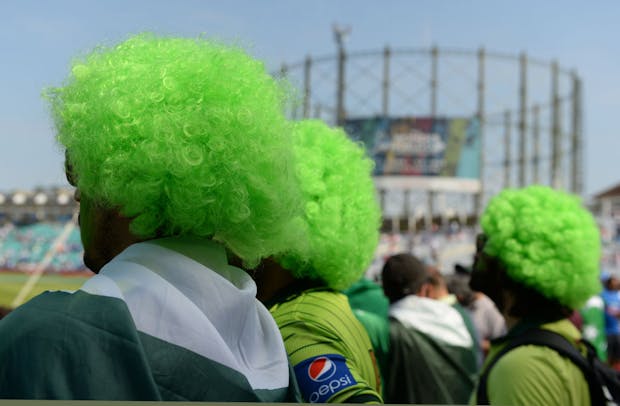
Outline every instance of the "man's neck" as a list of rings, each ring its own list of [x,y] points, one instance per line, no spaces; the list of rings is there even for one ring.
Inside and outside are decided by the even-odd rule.
[[[507,290],[502,293],[502,306],[498,308],[502,314],[505,320],[506,324],[507,330],[509,330],[517,324],[521,319],[520,317],[516,317],[511,315],[511,311],[515,303],[515,298],[513,294]]]
[[[277,294],[293,284],[296,280],[289,271],[281,267],[278,263],[271,259],[267,259],[260,264],[253,276],[257,286],[257,299],[263,303],[266,303],[272,300]]]

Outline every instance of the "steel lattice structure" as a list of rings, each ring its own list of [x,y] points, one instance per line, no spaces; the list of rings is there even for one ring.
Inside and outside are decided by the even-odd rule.
[[[288,107],[288,113],[292,119],[319,118],[333,125],[341,125],[349,118],[377,116],[450,117],[476,117],[480,120],[482,145],[479,189],[463,190],[457,185],[452,191],[449,185],[435,191],[445,195],[466,193],[474,196],[469,205],[460,204],[462,197],[456,197],[457,204],[451,204],[449,195],[437,208],[437,198],[443,198],[427,188],[426,195],[416,197],[414,187],[405,193],[403,210],[389,210],[390,201],[382,200],[386,217],[415,218],[443,215],[476,215],[489,197],[506,187],[524,186],[534,183],[545,184],[581,195],[583,190],[582,82],[576,71],[562,68],[557,62],[534,59],[523,53],[516,55],[488,51],[483,48],[472,50],[441,48],[391,48],[369,51],[347,52],[340,40],[336,54],[318,57],[307,56],[302,62],[283,65],[276,75],[285,78],[292,83],[297,92],[296,98]],[[377,178],[377,185],[384,196],[393,187]],[[460,213],[465,206],[468,213]]]

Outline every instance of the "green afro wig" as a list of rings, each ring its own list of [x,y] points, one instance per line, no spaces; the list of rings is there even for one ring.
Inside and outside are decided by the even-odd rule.
[[[600,291],[599,273],[600,239],[597,226],[591,214],[582,207],[577,197],[542,186],[531,186],[520,190],[506,189],[490,201],[481,219],[482,230],[488,238],[483,252],[499,259],[505,267],[508,277],[541,293],[545,296],[573,309],[578,308],[590,297]]]
[[[252,267],[261,258],[283,251],[288,242],[287,224],[299,209],[300,200],[295,195],[294,167],[290,132],[292,128],[283,115],[283,105],[287,96],[286,88],[272,79],[263,64],[236,47],[223,45],[204,38],[191,39],[139,34],[113,47],[101,47],[73,64],[71,72],[63,87],[49,89],[47,93],[57,129],[57,140],[64,146],[82,195],[107,207],[118,208],[122,214],[132,219],[131,228],[136,235],[147,238],[188,234],[212,238],[222,242]]]
[[[377,245],[381,213],[376,198],[372,176],[373,162],[366,156],[363,148],[349,139],[343,130],[331,128],[317,119],[297,122],[294,133],[294,148],[296,160],[296,175],[302,194],[304,209],[301,224],[305,238],[304,243],[292,248],[280,261],[283,266],[291,271],[296,278],[322,279],[331,289],[343,290],[359,279],[371,262]]]

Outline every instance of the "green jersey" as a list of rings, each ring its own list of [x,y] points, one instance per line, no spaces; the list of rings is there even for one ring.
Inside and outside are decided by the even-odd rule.
[[[505,354],[492,368],[488,375],[487,388],[487,396],[491,405],[567,405],[582,406],[590,404],[590,398],[588,384],[581,371],[574,363],[551,348],[538,345],[523,345]],[[540,325],[541,328],[560,334],[576,346],[582,336],[575,326],[566,318],[558,321]],[[484,367],[490,363],[498,352],[514,337],[537,324],[523,321],[517,325],[505,336],[494,340]],[[477,388],[469,404],[476,404]]]
[[[371,344],[367,334],[363,327],[353,314],[345,295],[326,288],[313,288],[292,295],[269,308],[279,328],[302,395],[305,401],[313,403],[382,403],[379,374]]]
[[[381,317],[376,314],[359,309],[353,309],[354,314],[363,326],[368,334],[377,362],[381,379],[382,396],[385,401],[386,379],[388,370],[390,343],[390,325],[388,317]]]
[[[389,305],[389,301],[385,295],[381,286],[374,282],[366,278],[362,278],[342,293],[344,293],[348,297],[350,305],[353,310],[362,310],[368,313],[375,314],[380,317],[386,319],[388,318]]]

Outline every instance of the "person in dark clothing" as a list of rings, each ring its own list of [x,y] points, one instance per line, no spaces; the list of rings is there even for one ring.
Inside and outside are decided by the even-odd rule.
[[[389,371],[386,378],[386,403],[464,404],[469,400],[473,389],[479,361],[477,354],[478,347],[462,314],[450,304],[436,298],[441,295],[433,284],[433,277],[427,266],[411,254],[404,253],[391,256],[383,266],[382,275],[383,289],[390,302],[390,330]]]

